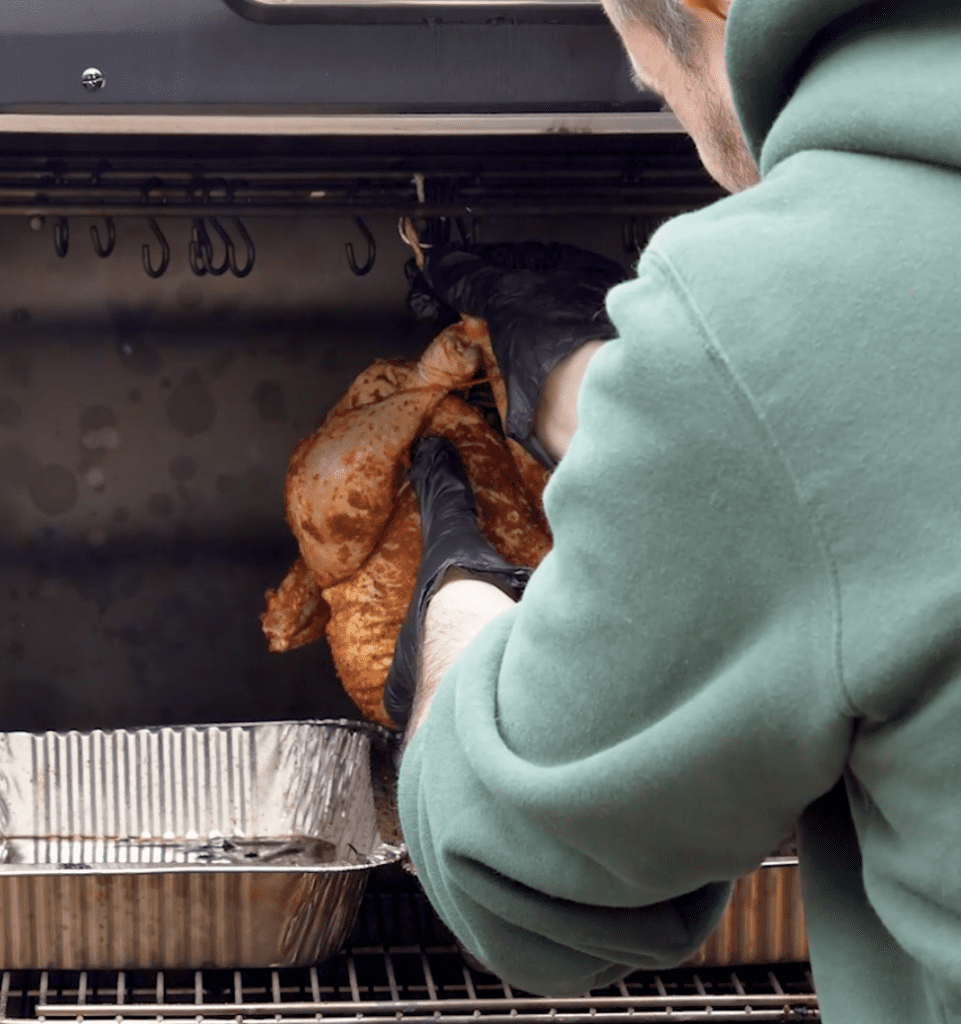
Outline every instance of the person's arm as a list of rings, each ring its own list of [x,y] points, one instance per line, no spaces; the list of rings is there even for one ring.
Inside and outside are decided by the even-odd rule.
[[[437,686],[458,656],[474,639],[486,625],[516,603],[499,588],[460,570],[450,570],[442,585],[428,605],[421,644],[421,665],[405,742],[409,741],[425,718]]]
[[[420,673],[406,735],[407,743],[427,714],[436,686],[458,656],[488,623],[515,604],[501,589],[458,570],[452,570],[428,606],[421,643]],[[537,408],[535,429],[538,439],[553,458],[559,462],[566,452],[577,426],[577,403],[583,378],[590,361],[604,342],[595,341],[587,343],[559,363],[546,379]]]
[[[672,282],[656,266],[618,294],[624,326],[618,339],[603,345],[584,380],[577,431],[544,496],[555,545],[530,578],[521,600],[486,622],[445,671],[401,764],[398,800],[405,840],[426,894],[468,951],[512,984],[531,992],[575,995],[637,970],[673,967],[693,955],[723,912],[731,880],[755,868],[806,806],[834,785],[844,768],[853,727],[835,664],[836,627],[833,584],[817,534],[766,431]]]
[[[535,414],[534,431],[538,440],[555,461],[560,462],[566,453],[578,423],[577,404],[583,379],[591,359],[606,342],[590,340],[560,362],[547,377],[540,393]]]

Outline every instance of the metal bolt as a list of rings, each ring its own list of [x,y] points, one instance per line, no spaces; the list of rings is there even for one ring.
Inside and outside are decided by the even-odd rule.
[[[39,232],[43,230],[45,223],[44,217],[37,215],[35,215],[30,218],[29,224],[32,231]]]
[[[92,92],[102,89],[105,84],[105,76],[99,69],[91,67],[85,70],[82,75],[82,83],[87,90]]]

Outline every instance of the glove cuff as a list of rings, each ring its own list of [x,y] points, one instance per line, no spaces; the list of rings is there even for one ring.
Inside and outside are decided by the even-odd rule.
[[[394,660],[385,681],[384,708],[399,728],[406,727],[417,684],[416,652],[419,648],[427,605],[440,587],[447,572],[453,568],[464,570],[499,588],[514,600],[519,600],[534,570],[513,565],[504,560],[479,531],[472,490],[455,447],[447,439],[432,437],[420,441],[412,451],[412,464],[408,479],[417,494],[421,512],[422,553],[412,599],[397,637]]]
[[[541,392],[548,376],[562,361],[584,345],[592,341],[608,341],[615,337],[617,331],[605,316],[598,319],[593,328],[582,335],[571,336],[553,345],[549,356],[541,360],[529,373],[512,371],[506,379],[507,409],[504,431],[510,437],[514,439],[549,470],[556,468],[557,462],[547,453],[534,434],[535,415]]]
[[[496,586],[515,601],[520,600],[533,572],[530,568],[510,565],[491,549],[489,553],[479,549],[474,555],[466,551],[462,556],[452,556],[442,561],[424,584],[417,603],[417,631],[419,637],[428,604],[443,584],[446,573],[452,569],[465,570],[478,580]]]
[[[481,557],[451,557],[441,562],[424,583],[418,598],[409,608],[395,647],[395,657],[389,675],[406,682],[406,686],[385,686],[383,699],[386,712],[401,731],[407,728],[421,666],[414,663],[413,655],[420,649],[424,620],[429,602],[443,584],[444,575],[452,568],[464,569],[480,580],[496,586],[515,601],[520,599],[532,574],[533,569],[509,565],[491,550],[492,558],[480,552]],[[493,567],[495,558],[501,564],[498,568]]]

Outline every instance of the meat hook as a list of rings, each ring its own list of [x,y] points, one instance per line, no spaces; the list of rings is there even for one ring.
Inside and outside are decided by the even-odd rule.
[[[357,264],[352,243],[348,242],[344,245],[348,263],[353,273],[357,276],[364,276],[373,268],[376,258],[376,241],[361,217],[355,216],[354,220],[367,244],[367,258],[365,263],[361,266]]]
[[[407,217],[401,217],[398,222],[398,232],[401,240],[413,250],[415,263],[418,269],[422,270],[425,262],[424,249],[429,247],[421,243],[416,229],[411,218]]]
[[[155,269],[152,264],[149,244],[143,244],[142,249],[142,254],[144,270],[150,277],[155,279],[161,277],[168,268],[170,260],[170,250],[169,245],[156,220],[152,217],[147,217],[148,224],[155,237],[161,246],[161,261],[159,266]]]
[[[99,257],[106,258],[110,256],[114,249],[116,242],[116,231],[113,219],[106,215],[104,219],[107,236],[107,240],[106,245],[102,244],[99,232],[96,225],[91,225],[90,230],[90,234],[95,251]]]
[[[233,217],[232,221],[235,229],[243,242],[246,250],[246,262],[243,267],[237,265],[235,249],[231,244],[229,252],[230,268],[233,275],[238,278],[244,278],[252,271],[256,257],[256,250],[252,239],[240,218]]]
[[[67,255],[69,247],[69,220],[65,217],[58,217],[54,223],[54,236],[55,250],[59,258],[63,258]]]
[[[479,242],[480,234],[480,227],[478,219],[472,216],[471,225],[468,227],[463,217],[456,217],[455,222],[461,240],[461,244],[469,246]]]
[[[208,234],[202,217],[194,217],[191,231],[191,238],[188,250],[188,259],[191,270],[197,276],[204,276],[208,272],[213,253],[211,240]]]
[[[235,264],[235,253],[232,241],[228,233],[216,217],[209,217],[209,223],[219,237],[224,247],[224,257],[221,264],[214,266],[213,261],[213,248],[208,234],[207,239],[208,248],[206,259],[206,269],[213,276],[221,276]]]
[[[639,255],[643,248],[638,222],[636,217],[632,216],[623,223],[622,234],[624,252],[635,256]]]

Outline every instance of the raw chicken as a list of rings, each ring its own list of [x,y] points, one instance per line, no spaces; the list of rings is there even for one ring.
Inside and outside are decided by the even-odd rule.
[[[540,498],[549,474],[519,444],[496,433],[477,409],[449,393],[469,388],[482,364],[503,423],[507,398],[483,321],[465,317],[436,337],[417,363],[378,361],[362,373],[312,436],[299,443],[290,460],[285,491],[287,517],[302,553],[278,589],[267,591],[267,607],[260,619],[271,650],[282,651],[313,641],[326,631],[337,671],[349,695],[365,715],[384,724],[392,724],[383,707],[382,692],[398,632],[411,597],[420,556],[420,530],[417,500],[405,478],[410,445],[420,436],[446,436],[457,447],[474,490],[481,530],[505,560],[535,568],[552,545]]]

